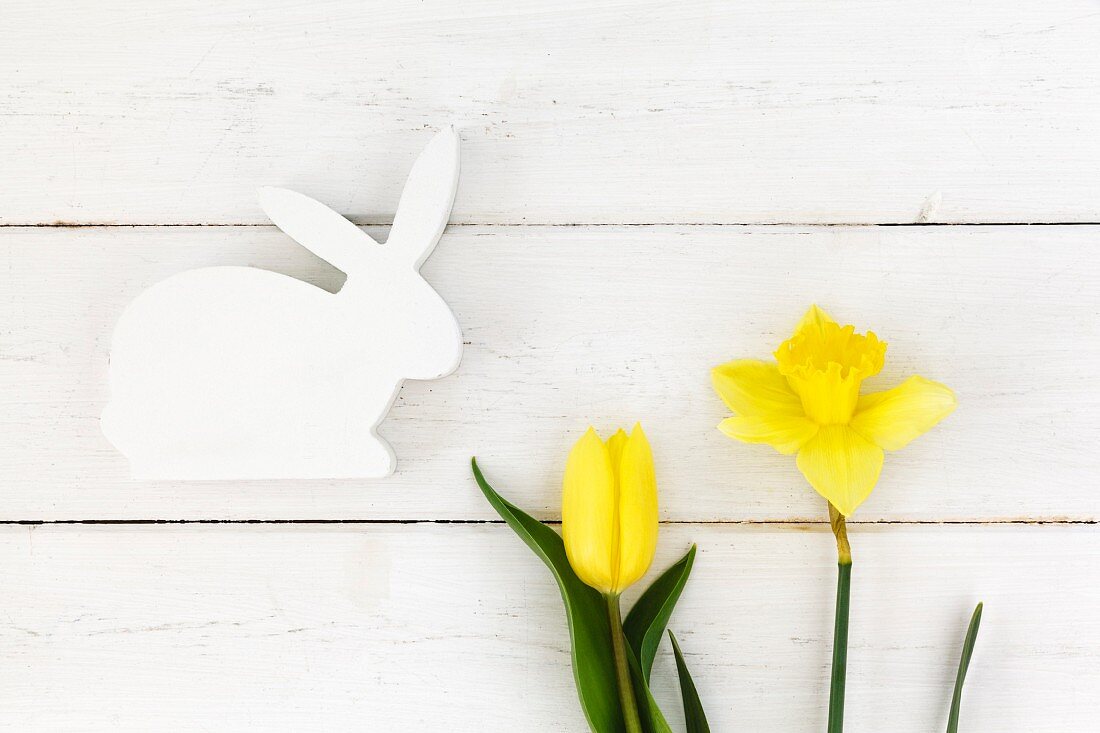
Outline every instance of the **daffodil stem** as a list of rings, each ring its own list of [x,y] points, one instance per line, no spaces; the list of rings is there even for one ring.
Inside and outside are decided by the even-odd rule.
[[[841,514],[830,502],[829,507],[830,524],[836,540],[838,553],[838,562],[842,565],[846,564],[850,565],[852,561],[851,552],[846,529],[846,523],[845,516]]]
[[[630,670],[626,654],[626,646],[622,623],[619,596],[615,594],[606,594],[605,598],[607,605],[621,706],[627,733],[643,733],[637,707]]]
[[[830,504],[829,508],[830,522],[837,543],[838,557],[838,576],[835,615],[828,723],[828,733],[842,733],[843,728],[850,599],[850,587],[852,563],[851,552],[847,537],[845,517]]]

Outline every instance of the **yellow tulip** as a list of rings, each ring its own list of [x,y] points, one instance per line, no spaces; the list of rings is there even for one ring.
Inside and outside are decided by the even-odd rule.
[[[723,433],[746,443],[766,443],[785,455],[797,454],[797,465],[810,484],[844,516],[849,516],[868,497],[877,482],[884,459],[884,450],[899,450],[951,413],[957,404],[954,393],[946,386],[915,375],[894,389],[860,396],[861,381],[878,373],[883,366],[886,347],[873,333],[855,334],[853,325],[840,326],[817,306],[812,306],[791,338],[775,352],[776,364],[755,360],[735,360],[712,370],[713,386],[734,414],[718,426]]]
[[[606,595],[616,596],[644,575],[652,562],[656,546],[658,525],[657,492],[650,446],[639,424],[635,426],[629,436],[621,429],[605,443],[591,427],[576,444],[568,457],[563,484],[562,535],[569,562],[580,579]]]

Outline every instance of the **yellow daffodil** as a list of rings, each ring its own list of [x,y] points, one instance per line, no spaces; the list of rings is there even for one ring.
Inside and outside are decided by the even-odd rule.
[[[849,516],[867,498],[877,482],[886,450],[899,450],[952,412],[956,405],[955,394],[946,386],[915,375],[894,389],[860,396],[861,381],[881,371],[887,346],[872,333],[856,334],[852,325],[840,326],[817,306],[812,306],[791,338],[775,352],[776,364],[755,360],[736,360],[715,368],[712,373],[714,387],[734,414],[719,425],[722,433],[746,443],[766,443],[785,455],[797,454],[797,465],[810,484],[844,516]]]
[[[656,546],[658,525],[657,492],[650,446],[639,424],[635,426],[629,436],[621,429],[605,443],[591,427],[576,444],[568,457],[563,484],[562,535],[569,562],[580,579],[606,595],[616,596],[643,576],[651,564]]]

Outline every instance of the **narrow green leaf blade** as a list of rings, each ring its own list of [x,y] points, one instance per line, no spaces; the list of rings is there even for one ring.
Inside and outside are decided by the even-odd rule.
[[[531,517],[500,496],[486,481],[475,460],[471,461],[474,476],[485,497],[506,523],[549,568],[558,584],[566,610],[572,649],[572,665],[580,702],[593,733],[624,733],[625,725],[620,704],[611,638],[610,624],[603,597],[577,577],[569,564],[561,537],[552,529]]]
[[[628,645],[626,650],[634,689],[639,709],[639,716],[645,733],[672,733],[672,729],[654,699],[647,681],[643,676],[639,661],[633,649]]]
[[[676,637],[670,630],[668,633],[672,643],[674,652],[685,715],[687,733],[710,733],[710,728],[707,720],[696,688],[691,677]]]
[[[697,550],[693,544],[688,552],[650,585],[634,605],[624,621],[624,635],[637,657],[644,680],[649,681],[656,653],[672,613],[690,574]]]
[[[983,607],[983,603],[978,603],[973,613],[965,638],[957,674],[947,729],[947,733],[957,733],[961,704],[963,686],[973,652],[980,624]]]

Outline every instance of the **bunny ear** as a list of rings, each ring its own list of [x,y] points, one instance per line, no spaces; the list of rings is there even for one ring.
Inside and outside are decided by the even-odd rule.
[[[412,168],[401,196],[390,235],[385,246],[419,267],[432,252],[448,221],[457,188],[459,172],[459,138],[453,127],[449,126],[438,133],[421,153]]]
[[[349,275],[365,270],[372,254],[372,247],[378,246],[377,242],[341,215],[316,200],[290,190],[264,186],[258,191],[261,207],[276,226],[304,247]]]

